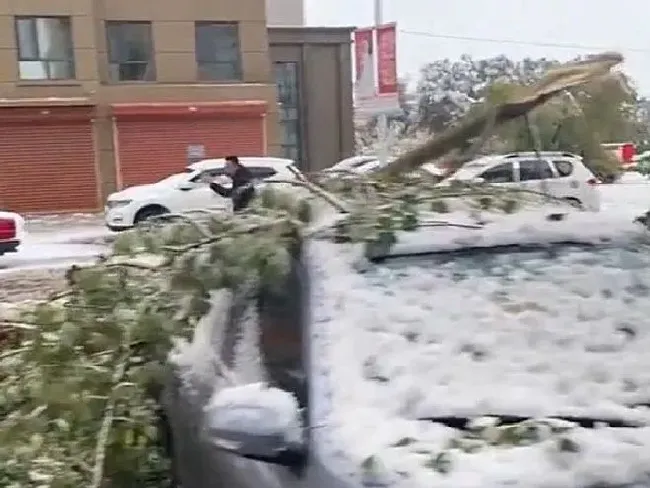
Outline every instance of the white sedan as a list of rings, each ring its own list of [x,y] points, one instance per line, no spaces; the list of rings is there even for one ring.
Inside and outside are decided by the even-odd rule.
[[[5,211],[0,211],[0,256],[6,253],[13,253],[17,251],[24,234],[25,223],[23,217],[16,213]]]
[[[231,204],[230,200],[219,196],[210,189],[207,181],[215,180],[225,185],[230,184],[230,179],[225,176],[225,160],[221,158],[203,160],[187,166],[184,172],[178,173],[152,184],[134,186],[112,194],[108,197],[105,208],[105,223],[110,230],[117,231],[127,229],[152,217],[166,214],[209,209],[229,209]],[[295,180],[298,172],[292,160],[268,157],[241,157],[240,162],[250,170],[258,181]]]

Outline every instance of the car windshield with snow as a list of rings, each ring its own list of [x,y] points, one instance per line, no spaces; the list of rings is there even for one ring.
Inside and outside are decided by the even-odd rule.
[[[384,486],[405,487],[614,487],[650,485],[650,369],[648,363],[647,307],[650,294],[650,246],[639,227],[594,226],[594,218],[582,213],[582,229],[576,221],[500,226],[500,234],[449,226],[372,259],[362,261],[354,250],[324,241],[311,242],[292,284],[282,287],[285,301],[267,300],[260,317],[259,369],[243,369],[246,386],[218,387],[203,410],[203,434],[213,476],[226,474],[233,486],[334,487]],[[226,365],[256,356],[242,345],[246,326],[241,322],[240,346],[232,339],[233,356],[223,356]],[[296,434],[296,424],[303,421],[303,437]],[[257,383],[266,381],[272,386],[266,390]]]

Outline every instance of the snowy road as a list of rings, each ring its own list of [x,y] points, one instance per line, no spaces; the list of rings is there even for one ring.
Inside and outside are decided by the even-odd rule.
[[[601,186],[602,212],[615,213],[623,218],[633,218],[650,210],[650,181],[636,173],[627,173],[618,184],[606,185]]]
[[[24,237],[18,252],[0,256],[0,275],[27,269],[52,268],[64,268],[76,263],[83,264],[92,262],[101,254],[108,250],[108,245],[102,242],[110,233],[101,227],[88,227],[78,228],[70,227],[64,230],[53,230],[46,232],[37,232],[28,234]]]
[[[71,220],[60,219],[60,220],[40,222],[28,222],[28,227],[31,231],[25,238],[18,253],[0,256],[0,274],[26,269],[55,268],[65,268],[75,263],[80,264],[91,262],[99,255],[108,251],[108,244],[102,243],[102,239],[110,234],[94,216],[71,216]],[[631,220],[650,209],[650,181],[634,172],[625,175],[620,183],[601,186],[602,202],[602,212],[619,217],[625,220]]]

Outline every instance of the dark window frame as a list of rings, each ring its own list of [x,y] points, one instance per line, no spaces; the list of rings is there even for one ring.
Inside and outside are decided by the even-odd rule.
[[[548,160],[540,159],[526,159],[518,161],[518,165],[519,181],[541,181],[547,179],[552,179],[554,176],[553,170]],[[528,164],[532,163],[537,173],[537,177],[533,178],[522,178],[522,163]],[[545,170],[548,176],[544,176],[543,170]]]
[[[505,162],[492,167],[487,169],[480,173],[479,178],[484,178],[487,183],[515,183],[515,170],[514,166],[512,162]],[[511,179],[508,181],[498,181],[494,182],[489,180],[485,175],[491,173],[495,172],[495,171],[508,166],[510,167],[510,171]]]
[[[14,17],[14,30],[17,54],[18,68],[18,76],[21,81],[59,81],[72,80],[76,79],[76,69],[72,31],[72,16],[42,15],[19,15]],[[64,28],[65,44],[62,49],[66,52],[63,56],[46,57],[40,54],[41,47],[38,41],[38,20],[49,20],[58,20]],[[30,34],[31,40],[37,52],[33,56],[23,52],[19,24],[22,22],[30,22],[32,31]],[[26,62],[35,62],[44,63],[45,68],[44,72],[46,76],[43,78],[27,78],[22,76],[20,65]],[[68,67],[68,75],[64,77],[52,76],[50,63],[65,63]]]
[[[195,49],[196,77],[201,82],[224,83],[243,82],[243,66],[241,44],[241,36],[239,22],[217,21],[209,21],[203,20],[194,22],[195,42]],[[229,59],[220,59],[215,50],[214,56],[203,56],[204,48],[199,46],[202,29],[214,29],[215,33],[222,29],[224,33],[230,30],[234,31],[233,46],[232,52],[235,55]],[[204,76],[210,72],[205,68],[210,67],[222,67],[227,66],[232,71],[233,75],[228,77],[212,76]]]
[[[105,20],[105,30],[107,45],[107,61],[109,70],[108,81],[111,83],[151,83],[157,81],[157,70],[155,56],[155,50],[153,34],[153,26],[151,21],[135,21]],[[120,55],[112,52],[111,47],[113,44],[111,34],[113,29],[119,29],[125,26],[138,26],[145,27],[148,31],[148,51],[146,60],[138,60],[120,59]],[[144,66],[144,76],[140,78],[122,76],[122,68],[128,66]],[[113,67],[117,67],[117,77],[113,76],[114,71]]]

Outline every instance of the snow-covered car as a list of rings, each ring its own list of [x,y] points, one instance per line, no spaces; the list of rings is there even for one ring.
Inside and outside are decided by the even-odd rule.
[[[226,186],[232,181],[224,174],[225,158],[203,160],[187,166],[184,172],[175,174],[155,183],[130,187],[112,194],[108,197],[105,207],[105,223],[110,230],[117,231],[127,229],[152,217],[166,214],[209,209],[230,208],[230,200],[217,195],[209,188],[208,181],[215,180]],[[242,157],[239,161],[251,171],[258,182],[278,180],[295,180],[297,171],[292,160],[272,157]]]
[[[367,174],[381,167],[382,165],[378,157],[371,155],[358,155],[341,160],[332,166],[324,170],[325,173],[340,174],[350,173],[359,174]]]
[[[650,336],[646,326],[650,305],[650,247],[644,227],[592,213],[570,210],[565,220],[555,221],[529,215],[508,217],[479,229],[439,227],[402,237],[390,253],[361,261],[358,249],[322,241],[308,242],[287,281],[247,312],[237,300],[225,317],[218,304],[207,320],[207,351],[218,350],[218,378],[205,377],[207,391],[192,395],[179,393],[182,380],[172,380],[165,398],[173,435],[177,482],[184,487],[209,488],[217,478],[222,485],[243,488],[285,487],[354,488],[369,487],[416,488],[557,487],[576,488],[648,486],[650,471]],[[303,421],[303,435],[296,434],[296,417]]]
[[[24,221],[23,217],[16,213],[0,210],[0,256],[6,253],[13,253],[17,251],[22,239],[24,232]]]
[[[383,167],[384,166],[377,156],[367,155],[360,155],[347,158],[322,171],[327,174],[338,175],[343,175],[347,173],[360,174],[369,174]],[[438,167],[432,163],[426,163],[420,169],[437,179],[442,179],[446,172],[445,170]]]
[[[476,159],[465,164],[455,173],[440,184],[451,184],[455,182],[479,182],[516,187],[547,194],[588,211],[600,211],[600,202],[599,181],[583,162],[581,157],[571,153],[561,152],[519,152],[510,154],[487,156]]]

